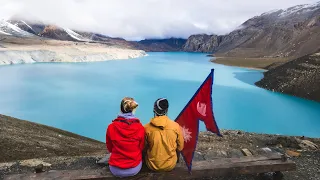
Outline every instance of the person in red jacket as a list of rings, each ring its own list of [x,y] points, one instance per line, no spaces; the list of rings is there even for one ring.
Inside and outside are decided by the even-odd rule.
[[[115,120],[108,126],[106,136],[106,145],[108,150],[111,154],[109,161],[109,167],[111,172],[114,176],[121,177],[127,177],[136,175],[141,169],[142,165],[142,152],[144,147],[145,139],[145,133],[143,125],[140,123],[139,119],[134,116],[134,113],[138,105],[133,98],[125,97],[121,102],[120,108],[121,112]]]

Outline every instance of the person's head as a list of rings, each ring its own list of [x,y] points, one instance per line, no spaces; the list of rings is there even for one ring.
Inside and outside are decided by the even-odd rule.
[[[168,100],[165,98],[160,98],[156,100],[154,104],[154,107],[153,112],[154,112],[156,116],[162,116],[167,115],[168,110],[169,106]]]
[[[123,98],[120,105],[120,109],[122,113],[130,113],[134,112],[134,110],[138,107],[138,103],[132,98],[130,97],[127,97]]]

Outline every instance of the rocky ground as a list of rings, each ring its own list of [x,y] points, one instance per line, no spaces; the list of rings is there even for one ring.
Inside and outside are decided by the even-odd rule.
[[[319,101],[320,103],[320,52],[305,56],[304,56],[275,67],[266,67],[270,70],[264,73],[264,78],[256,83],[257,86],[270,90],[274,91],[288,94],[312,100]]]
[[[320,179],[320,139],[301,137],[291,137],[285,136],[250,133],[240,131],[228,130],[221,130],[223,137],[218,137],[217,135],[207,132],[200,132],[196,154],[195,152],[194,161],[198,161],[209,160],[220,157],[239,157],[244,156],[242,149],[248,149],[254,155],[264,155],[269,150],[286,154],[288,158],[293,160],[297,165],[297,170],[293,172],[284,172],[284,180],[316,180]],[[32,173],[37,171],[64,170],[107,169],[106,165],[96,164],[100,159],[106,156],[103,143],[87,139],[79,136],[72,135],[75,139],[66,143],[62,143],[69,148],[65,148],[61,146],[55,146],[62,148],[63,152],[53,157],[51,153],[43,154],[28,154],[29,158],[37,158],[26,160],[17,160],[18,158],[14,158],[15,160],[6,160],[0,164],[0,179],[9,174],[26,173]],[[246,180],[271,179],[272,173],[267,173],[262,176],[254,175],[249,175],[234,177],[208,178],[215,180],[230,180],[228,179]],[[12,147],[5,149],[1,148],[4,153],[19,154],[17,148]],[[76,148],[77,144],[83,151],[76,154],[70,154],[67,152],[74,152],[74,149],[66,150],[70,148]],[[37,144],[29,144],[28,148],[24,148],[25,150],[29,149],[37,149]],[[40,134],[46,134],[49,132],[60,131],[56,129],[47,127],[50,129]],[[67,141],[69,139],[65,139],[60,141],[53,141],[56,143]],[[13,141],[4,145],[7,146],[12,143],[21,144]],[[82,139],[85,143],[78,143],[78,139]],[[181,158],[180,165],[185,165]],[[51,152],[42,149],[40,152]],[[38,125],[34,125],[32,129],[36,129]],[[4,148],[3,143],[3,139],[0,146]],[[29,139],[36,139],[34,136]],[[26,133],[22,131],[20,135]],[[89,145],[93,147],[86,146],[85,144]],[[73,155],[81,155],[79,156],[71,156]],[[25,155],[23,159],[27,158]],[[11,131],[10,129],[6,134]]]
[[[246,58],[228,57],[215,57],[210,61],[218,64],[222,64],[224,65],[242,67],[249,68],[266,69],[271,66],[277,64],[281,64],[286,62],[289,61],[289,58]]]
[[[98,154],[105,153],[105,147],[104,143],[88,138],[68,132],[55,128],[13,118],[8,116],[0,115],[0,162],[8,162],[17,160],[21,160],[33,158],[38,158],[62,156],[77,156],[75,155]]]

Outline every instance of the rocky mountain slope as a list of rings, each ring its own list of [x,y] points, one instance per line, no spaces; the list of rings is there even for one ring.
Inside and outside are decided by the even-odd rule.
[[[186,42],[186,39],[178,38],[170,38],[168,39],[148,39],[135,42],[132,42],[137,49],[139,49],[150,52],[155,52],[174,51],[181,51],[183,50],[183,46]]]
[[[270,67],[269,71],[265,72],[263,79],[256,83],[257,86],[270,90],[288,94],[313,100],[320,102],[320,51],[319,49],[318,53],[313,54],[304,56],[281,65],[276,67]]]
[[[39,23],[35,24],[28,23],[22,20],[16,21],[10,21],[0,20],[0,65],[41,62],[80,62],[103,61],[117,59],[127,59],[140,57],[145,55],[145,52],[140,50],[136,50],[130,43],[122,39],[116,38],[110,38],[105,36],[92,33],[75,32],[75,31],[68,29],[50,25],[46,26]]]
[[[0,35],[9,35],[21,37],[32,37],[33,35],[33,34],[27,31],[22,30],[22,29],[15,25],[9,22],[4,20],[0,20]]]
[[[105,145],[104,143],[88,138],[68,132],[58,129],[51,127],[14,118],[2,115],[0,115],[0,162],[12,161],[12,160],[33,158],[40,157],[65,156],[70,156],[83,155],[89,153],[106,152]]]
[[[320,1],[319,3],[294,6],[284,10],[277,10],[268,12],[252,18],[243,23],[239,28],[226,35],[219,36],[215,35],[207,35],[203,34],[190,36],[183,48],[184,51],[217,53],[219,56],[240,57],[298,57],[317,51],[320,45]]]
[[[32,22],[24,20],[18,19],[13,19],[15,20],[1,21],[6,24],[3,26],[9,26],[19,30],[19,33],[12,34],[10,30],[5,29],[2,31],[0,33],[4,34],[17,36],[21,36],[21,32],[26,32],[29,36],[32,35],[58,40],[69,41],[83,42],[102,43],[110,45],[117,45],[123,47],[134,49],[138,49],[142,50],[155,52],[156,51],[182,51],[182,48],[186,41],[186,39],[179,38],[159,39],[149,39],[138,41],[127,41],[122,38],[115,38],[104,35],[98,33],[78,31],[60,27],[53,25],[47,25],[40,22]],[[1,29],[1,23],[0,25],[0,31]]]
[[[22,32],[26,33],[30,36],[32,35],[41,37],[46,38],[65,41],[85,42],[96,43],[101,43],[109,45],[115,45],[120,47],[124,47],[132,49],[136,49],[132,43],[125,40],[121,38],[112,38],[98,33],[90,32],[84,32],[68,29],[70,28],[61,27],[54,25],[48,25],[41,22],[36,22],[38,21],[32,22],[28,21],[19,19],[15,19],[6,21],[4,20],[0,21],[0,34],[13,35],[13,36],[22,37]],[[11,27],[18,30],[20,32],[14,34],[9,31],[7,27]],[[5,28],[1,32],[1,22]]]
[[[45,25],[43,23],[39,22],[35,22],[31,23],[27,21],[23,20],[16,20],[12,19],[14,20],[7,20],[8,23],[10,23],[15,26],[19,28],[24,31],[28,32],[35,35],[38,35],[45,29]]]

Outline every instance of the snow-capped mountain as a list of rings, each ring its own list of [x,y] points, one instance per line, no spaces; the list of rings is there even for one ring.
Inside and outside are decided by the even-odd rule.
[[[314,4],[307,4],[299,5],[292,7],[289,8],[284,10],[281,10],[281,13],[277,16],[282,17],[293,15],[297,15],[302,14],[307,12],[311,12],[316,10],[319,9],[320,3],[320,2],[318,2]]]
[[[19,37],[30,37],[32,36],[40,38],[46,38],[65,41],[85,42],[100,43],[135,49],[135,44],[131,42],[126,41],[125,39],[119,38],[114,38],[103,35],[98,33],[88,32],[76,31],[66,27],[61,27],[54,25],[45,24],[41,22],[30,22],[25,20],[17,19],[13,19],[9,20],[4,20],[0,21],[0,35],[9,35]]]
[[[34,35],[28,32],[23,30],[17,26],[5,20],[0,20],[0,34],[9,35],[20,37],[30,37]]]
[[[57,26],[51,25],[46,25],[40,33],[38,33],[39,36],[54,39],[59,40],[76,41],[84,41],[86,42],[91,41],[91,40],[84,37],[70,29],[66,28],[62,28]]]
[[[60,40],[79,41],[91,41],[91,40],[87,38],[82,36],[74,31],[68,28],[61,28],[57,26],[50,25],[46,25],[40,22],[33,23],[23,20],[4,20],[0,21],[0,34],[17,36],[18,37],[34,36],[33,35],[49,38]]]

